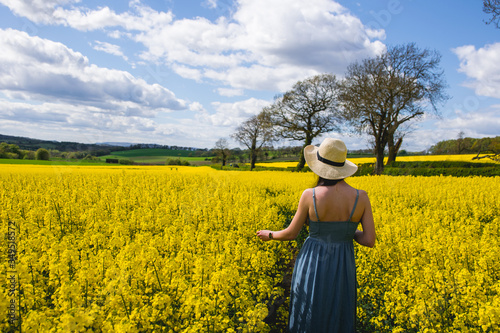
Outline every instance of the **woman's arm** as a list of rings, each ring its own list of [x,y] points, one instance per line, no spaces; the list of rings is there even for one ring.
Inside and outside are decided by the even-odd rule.
[[[272,233],[272,239],[278,240],[283,241],[292,240],[296,238],[300,232],[303,226],[307,219],[309,210],[309,203],[312,199],[311,189],[306,189],[303,193],[299,201],[299,205],[295,215],[290,224],[287,228],[279,231],[261,230],[257,231],[257,237],[264,241],[272,240],[269,237],[270,233]]]
[[[373,215],[369,198],[365,191],[360,191],[360,198],[363,203],[364,211],[361,219],[361,223],[364,230],[356,230],[354,237],[354,240],[361,245],[369,247],[373,247],[375,243],[376,237]]]

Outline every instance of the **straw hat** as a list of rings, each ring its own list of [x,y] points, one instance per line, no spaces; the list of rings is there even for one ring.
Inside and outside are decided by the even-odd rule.
[[[347,153],[347,148],[342,140],[330,138],[326,138],[319,147],[313,145],[309,145],[304,148],[304,153],[305,159],[309,167],[314,173],[323,178],[334,180],[347,178],[355,173],[358,169],[357,165],[346,159]]]

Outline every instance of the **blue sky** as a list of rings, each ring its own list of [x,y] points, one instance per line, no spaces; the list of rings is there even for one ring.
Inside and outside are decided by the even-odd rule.
[[[425,150],[440,140],[455,139],[462,130],[469,137],[498,136],[500,131],[500,30],[483,22],[489,18],[482,10],[482,1],[388,0],[337,1],[325,0],[148,0],[116,1],[71,0],[0,0],[0,133],[57,141],[154,143],[211,149],[219,138],[229,138],[239,124],[272,103],[274,96],[288,90],[298,81],[320,73],[332,73],[341,78],[350,62],[379,54],[388,46],[415,42],[419,48],[436,49],[442,56],[441,64],[449,87],[450,100],[440,108],[440,117],[431,114],[412,124],[401,148],[413,151]],[[362,149],[368,146],[370,137],[341,133],[330,133],[326,135],[344,139],[349,149]],[[276,145],[301,144],[282,142]],[[230,140],[232,148],[239,145]]]

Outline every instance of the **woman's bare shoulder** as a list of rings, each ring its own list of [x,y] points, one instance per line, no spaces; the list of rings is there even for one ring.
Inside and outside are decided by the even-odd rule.
[[[368,194],[365,190],[358,189],[359,195],[359,201],[363,203],[368,203],[370,202]]]
[[[311,197],[312,197],[313,192],[313,188],[308,188],[304,190],[301,196],[301,199],[305,199]]]
[[[367,191],[361,189],[357,189],[357,190],[359,193],[360,198],[361,196],[368,197],[368,195]]]

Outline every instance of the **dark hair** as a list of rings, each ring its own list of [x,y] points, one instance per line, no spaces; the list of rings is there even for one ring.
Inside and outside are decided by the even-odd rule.
[[[317,182],[316,186],[331,186],[335,185],[339,182],[343,180],[344,179],[335,179],[337,180],[325,179],[324,178],[317,176],[319,177]]]

